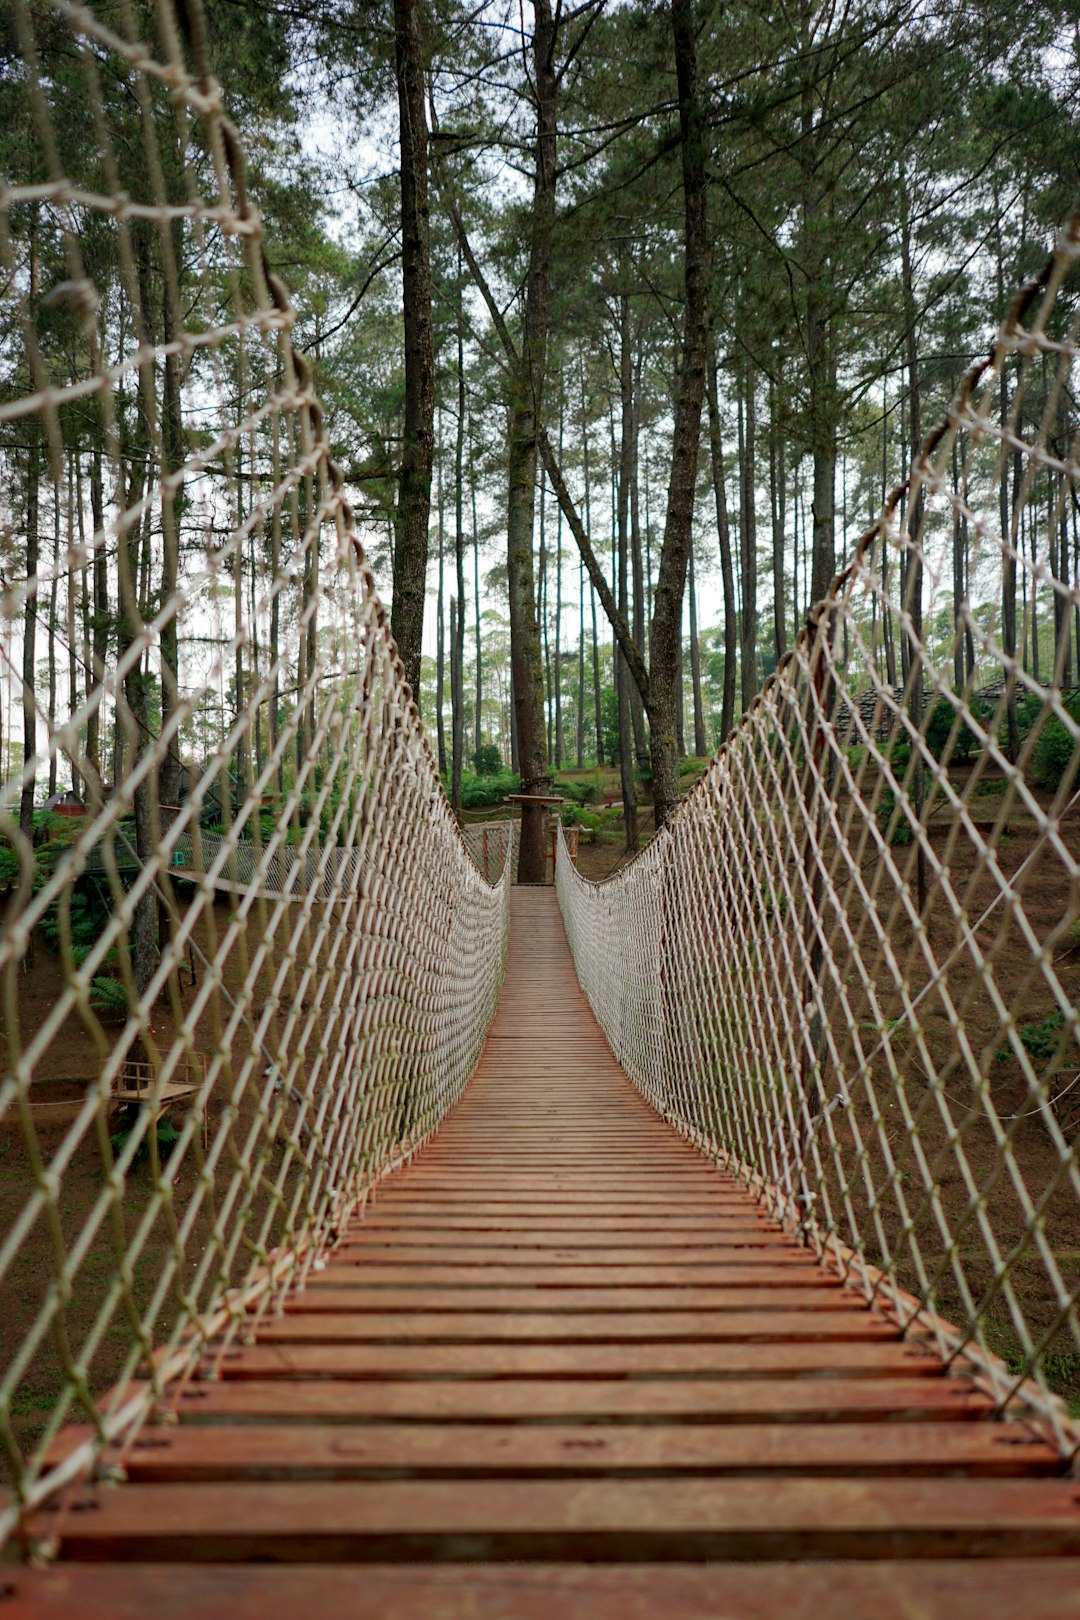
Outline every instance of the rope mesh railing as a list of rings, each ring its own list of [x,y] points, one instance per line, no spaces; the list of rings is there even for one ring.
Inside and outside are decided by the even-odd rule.
[[[433,1132],[474,1068],[497,999],[507,941],[509,840],[485,882],[465,847],[439,782],[329,448],[308,362],[293,344],[294,310],[269,262],[237,135],[209,67],[199,4],[142,6],[13,0],[7,16],[0,168],[0,448],[4,569],[0,845],[3,1078],[0,1082],[0,1280],[6,1304],[0,1335],[0,1440],[12,1489],[2,1528],[172,1397],[202,1356],[213,1360],[307,1272],[371,1184]],[[71,1422],[91,1437],[59,1457],[54,1439]],[[45,786],[72,790],[48,812],[36,807]]]
[[[556,882],[578,974],[617,1057],[648,1100],[691,1139],[738,1173],[787,1224],[909,1329],[976,1374],[1003,1409],[1034,1411],[1069,1455],[1080,1439],[1062,1395],[1080,1394],[1080,802],[1080,712],[1073,683],[1080,633],[1076,380],[1080,215],[1067,227],[1041,280],[1023,293],[1000,331],[991,360],[969,373],[943,427],[927,440],[910,485],[896,491],[788,655],[664,832],[612,880],[592,885],[575,872],[560,845]]]

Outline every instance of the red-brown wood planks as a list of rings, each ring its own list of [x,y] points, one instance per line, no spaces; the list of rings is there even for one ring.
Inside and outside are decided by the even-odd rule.
[[[352,1567],[266,1568],[232,1565],[80,1566],[4,1571],[6,1620],[147,1620],[288,1620],[317,1613],[338,1620],[559,1620],[793,1620],[1055,1620],[1074,1620],[1080,1609],[1080,1560],[996,1560],[978,1566],[967,1560],[752,1565],[533,1565],[367,1566],[360,1577]]]
[[[781,1477],[767,1479],[548,1479],[412,1481],[166,1483],[117,1490],[89,1486],[74,1494],[64,1508],[40,1515],[46,1534],[54,1523],[69,1556],[84,1558],[222,1560],[272,1557],[278,1561],[533,1559],[619,1561],[756,1559],[839,1559],[956,1556],[987,1558],[1080,1555],[1080,1519],[1075,1482],[1052,1480],[828,1479]]]
[[[577,1475],[795,1475],[1007,1477],[1060,1472],[1058,1454],[1043,1442],[1006,1424],[915,1424],[880,1425],[852,1423],[790,1425],[712,1423],[682,1426],[673,1433],[662,1426],[609,1426],[552,1424],[540,1427],[423,1423],[356,1426],[267,1424],[227,1428],[189,1426],[143,1433],[126,1453],[128,1479],[181,1482],[220,1479],[372,1478],[391,1470],[400,1477],[534,1477]]]
[[[933,1359],[899,1343],[757,1344],[615,1342],[610,1344],[489,1343],[467,1344],[260,1344],[250,1348],[230,1348],[219,1357],[208,1350],[205,1368],[226,1378],[352,1378],[389,1377],[409,1373],[434,1377],[574,1377],[707,1376],[735,1378],[850,1377],[908,1377],[919,1370],[934,1371]]]
[[[924,1376],[824,1376],[756,1378],[644,1377],[605,1379],[548,1375],[529,1380],[504,1374],[495,1378],[418,1375],[343,1380],[330,1377],[292,1381],[284,1393],[280,1381],[267,1378],[188,1384],[178,1396],[176,1406],[184,1422],[211,1423],[259,1421],[368,1423],[391,1420],[536,1424],[570,1419],[601,1423],[794,1423],[807,1421],[962,1422],[986,1419],[992,1415],[992,1403],[959,1382],[932,1375],[927,1363]]]
[[[146,1425],[116,1458],[128,1481],[117,1488],[82,1483],[34,1516],[31,1532],[58,1540],[57,1569],[12,1573],[7,1614],[226,1619],[326,1614],[456,1620],[746,1620],[867,1620],[1063,1620],[1080,1612],[1080,1491],[1049,1444],[1021,1424],[993,1422],[989,1398],[943,1368],[927,1344],[904,1341],[890,1319],[793,1241],[765,1207],[671,1132],[620,1074],[577,986],[551,892],[515,890],[507,982],[483,1057],[463,1100],[425,1151],[349,1220],[328,1263],[245,1334],[207,1350],[198,1376],[170,1397],[177,1425]],[[312,1566],[269,1574],[241,1564],[267,1560]]]

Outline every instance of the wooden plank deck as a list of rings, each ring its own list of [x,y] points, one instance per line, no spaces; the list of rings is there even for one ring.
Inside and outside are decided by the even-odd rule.
[[[1048,1446],[1021,1426],[992,1421],[988,1403],[816,1265],[738,1188],[671,1133],[622,1077],[577,985],[552,891],[514,889],[510,963],[497,1018],[465,1098],[422,1157],[387,1185],[308,1288],[178,1399],[179,1426],[145,1429],[123,1458],[127,1483],[81,1487],[32,1527],[58,1540],[60,1561],[50,1570],[5,1570],[0,1620],[9,1615],[156,1616],[430,1616],[432,1620],[820,1619],[1063,1620],[1080,1612],[1080,1489]]]

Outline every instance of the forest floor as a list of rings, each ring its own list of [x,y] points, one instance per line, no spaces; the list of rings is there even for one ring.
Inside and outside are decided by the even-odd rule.
[[[951,969],[949,983],[972,1050],[992,1053],[989,1071],[997,1127],[974,1104],[954,1057],[956,1041],[949,1004],[931,995],[923,1005],[918,1035],[890,1030],[902,1003],[881,963],[877,1001],[888,1037],[906,1088],[905,1108],[889,1102],[878,1079],[880,1109],[875,1118],[869,1099],[856,1108],[859,1125],[880,1130],[867,1165],[884,1177],[891,1156],[898,1184],[907,1191],[924,1252],[934,1247],[936,1212],[926,1201],[904,1111],[916,1112],[923,1162],[936,1163],[941,1205],[957,1221],[970,1196],[964,1161],[976,1185],[987,1184],[989,1217],[1001,1254],[1027,1242],[1033,1207],[1046,1200],[1040,1228],[1067,1290],[1080,1278],[1080,1197],[1074,1177],[1061,1182],[1059,1152],[1016,1061],[1001,1044],[1000,1015],[973,972]],[[27,1224],[3,1281],[5,1309],[0,1315],[0,1365],[9,1366],[46,1297],[60,1254],[77,1258],[65,1318],[67,1341],[78,1350],[99,1323],[100,1339],[88,1361],[88,1382],[96,1395],[110,1387],[122,1372],[132,1333],[123,1309],[108,1309],[117,1255],[138,1232],[140,1246],[132,1262],[133,1298],[140,1309],[148,1309],[174,1246],[174,1221],[192,1220],[181,1278],[190,1281],[213,1240],[211,1210],[200,1194],[198,1151],[193,1143],[173,1173],[171,1211],[157,1200],[148,1163],[137,1164],[129,1175],[123,1212],[111,1206],[99,1138],[91,1127],[72,1149],[63,1168],[58,1232],[42,1215]],[[40,1162],[47,1166],[61,1149],[74,1109],[98,1063],[89,1032],[74,1014],[55,1034],[36,1069],[35,1094],[54,1107],[33,1110]],[[1054,1010],[1050,990],[1017,916],[1005,924],[1001,907],[980,941],[993,955],[996,989],[1023,1029],[1038,1031]],[[62,1377],[64,1340],[52,1331],[37,1345],[11,1390],[12,1427],[23,1445],[42,1430]],[[626,860],[616,771],[560,772],[563,780],[592,782],[602,824],[579,843],[579,868],[594,881],[609,876]],[[10,1108],[0,1123],[0,1244],[14,1232],[37,1185],[22,1129]],[[1062,863],[1047,851],[1023,875],[1024,925],[1044,941],[1059,925],[1069,898]],[[18,974],[17,996],[23,1043],[45,1022],[61,989],[62,964],[38,936],[28,966]],[[1028,1245],[1012,1276],[1033,1328],[1052,1332],[1058,1307],[1038,1245]],[[977,874],[970,839],[960,836],[947,854],[950,879],[970,915],[978,915],[999,890],[993,877]],[[1003,878],[1013,878],[1035,847],[1033,818],[1016,809],[996,853]],[[1052,1380],[1080,1414],[1080,1360],[1066,1331],[1052,1338]],[[994,1274],[977,1221],[966,1221],[959,1247],[969,1282],[993,1292]],[[1073,931],[1052,945],[1053,972],[1074,1002],[1080,1002],[1080,940]],[[1005,1302],[1000,1293],[989,1311],[993,1346],[1019,1369],[1024,1357]],[[892,919],[889,944],[909,974],[908,993],[919,990],[926,974],[903,918]],[[930,909],[929,938],[939,962],[950,950],[956,928],[943,901]],[[254,1197],[240,1250],[230,1265],[234,1279],[250,1253],[251,1236],[268,1216],[266,1199]],[[993,825],[1001,787],[989,780],[970,810],[976,826]],[[198,1025],[196,1046],[208,1055],[216,1049],[215,1018],[228,1022],[227,995]],[[955,824],[952,814],[935,809],[930,818],[931,849],[943,859]],[[212,928],[220,939],[231,917],[224,899],[199,926],[198,943],[209,952]],[[272,1183],[287,1154],[281,1136],[266,1140],[263,1185]],[[963,1316],[963,1296],[946,1273],[937,1296],[945,1313]],[[257,1121],[254,1084],[237,1110],[234,1142]],[[843,1033],[849,1043],[872,1015],[855,994]],[[1080,811],[1072,810],[1060,833],[1074,855],[1080,856]],[[234,952],[224,976],[225,991],[234,995],[242,979],[240,952]],[[167,1291],[159,1318],[158,1341],[176,1318],[176,1297]],[[885,1222],[884,1240],[904,1254],[898,1218]],[[505,820],[508,807],[469,813],[468,821]],[[221,1126],[223,1100],[209,1108],[210,1141]],[[643,844],[653,834],[647,802],[639,808]],[[1001,1165],[1001,1132],[1010,1139],[1013,1170]],[[157,1033],[163,1046],[170,1040],[170,1014],[162,1012]],[[926,1059],[944,1083],[947,1108],[930,1080]],[[860,1223],[868,1215],[865,1198],[856,1195],[851,1204]],[[233,1042],[236,1059],[243,1057],[243,1034]],[[952,1147],[958,1125],[962,1156]],[[185,1002],[194,994],[184,973]],[[916,1281],[906,1260],[900,1274]]]

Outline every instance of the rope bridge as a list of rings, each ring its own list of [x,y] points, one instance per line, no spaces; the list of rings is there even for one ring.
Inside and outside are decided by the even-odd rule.
[[[1077,1428],[1065,1399],[1080,1365],[1078,716],[1071,658],[1080,641],[1073,401],[1080,221],[1073,221],[847,568],[670,826],[608,883],[584,881],[559,837],[556,894],[511,888],[512,834],[470,854],[446,802],[377,594],[217,81],[200,9],[13,0],[4,26],[0,451],[4,469],[3,721],[0,1134],[3,1535],[23,1564],[0,1589],[16,1613],[289,1613],[320,1601],[346,1612],[487,1616],[818,1613],[1065,1616],[1080,1596]],[[35,809],[44,780],[78,793],[72,816]],[[259,1572],[266,1560],[344,1567]]]

